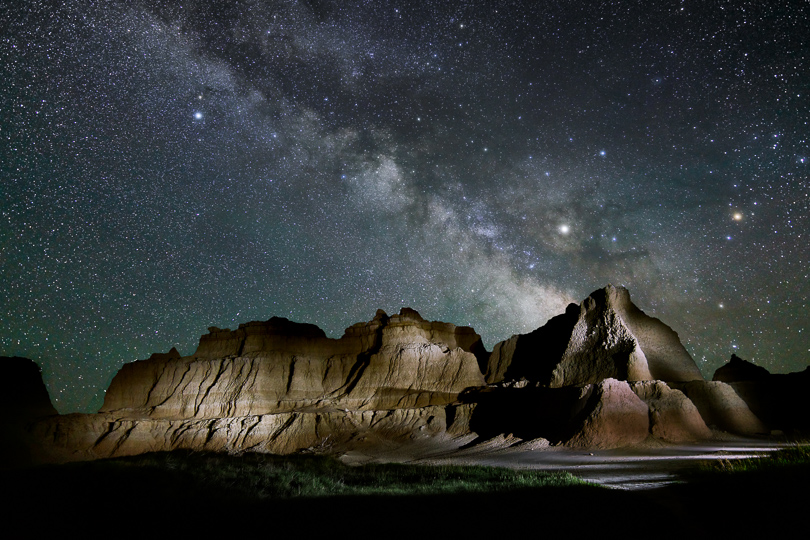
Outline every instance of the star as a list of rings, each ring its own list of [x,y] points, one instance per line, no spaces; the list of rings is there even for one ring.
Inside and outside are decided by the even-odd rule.
[[[428,9],[380,8],[380,2],[354,2],[333,10],[323,2],[237,1],[232,9],[164,9],[159,2],[101,2],[91,11],[79,0],[65,0],[49,10],[11,10],[3,22],[4,58],[0,94],[6,152],[0,220],[0,355],[38,358],[62,413],[99,408],[92,400],[124,363],[175,347],[189,355],[208,326],[226,327],[277,316],[316,324],[336,338],[350,325],[409,305],[431,320],[471,324],[489,347],[516,333],[530,332],[600,286],[624,282],[639,307],[660,310],[661,319],[679,332],[707,378],[729,357],[732,342],[767,368],[803,370],[810,339],[804,314],[810,287],[806,274],[808,138],[805,89],[810,87],[810,70],[793,45],[806,42],[804,30],[762,10],[720,10],[698,1],[676,25],[660,10],[635,8],[606,13],[566,9],[571,2],[545,2],[542,9],[519,9],[505,0],[482,3],[431,2]],[[773,299],[767,320],[752,316],[766,297]],[[718,298],[731,298],[724,310],[736,324],[716,316]],[[761,36],[777,36],[763,47]]]

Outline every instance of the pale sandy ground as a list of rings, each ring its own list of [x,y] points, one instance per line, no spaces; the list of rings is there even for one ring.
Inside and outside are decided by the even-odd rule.
[[[661,444],[635,448],[584,451],[561,448],[549,448],[537,450],[514,450],[506,449],[489,453],[440,457],[415,460],[414,463],[440,463],[470,464],[550,471],[567,471],[585,480],[620,489],[632,490],[657,488],[681,480],[684,474],[699,467],[701,463],[710,460],[728,460],[759,457],[789,445],[783,443],[729,437],[725,439],[691,444],[667,445]]]
[[[626,490],[640,490],[661,487],[682,480],[685,473],[698,469],[701,463],[711,460],[729,460],[759,457],[789,445],[783,442],[742,438],[725,434],[718,434],[714,440],[690,444],[670,444],[655,442],[638,447],[607,450],[577,450],[560,447],[550,447],[544,442],[524,442],[509,446],[509,441],[502,438],[469,446],[461,450],[452,450],[435,440],[403,446],[374,445],[364,451],[349,451],[341,459],[344,463],[356,465],[371,462],[401,462],[438,465],[446,464],[494,466],[559,472],[567,471],[583,479],[609,487]]]
[[[184,483],[173,484],[170,470],[166,481],[148,484],[122,470],[114,478],[98,474],[80,477],[81,468],[61,468],[34,476],[16,476],[11,484],[4,483],[0,517],[8,530],[25,531],[30,538],[69,537],[72,530],[84,536],[90,531],[104,532],[125,538],[151,536],[185,538],[288,536],[292,529],[301,537],[400,538],[584,538],[641,535],[664,539],[771,538],[791,535],[806,528],[806,473],[787,473],[751,479],[742,475],[680,483],[681,475],[705,460],[724,460],[763,455],[782,446],[777,443],[726,437],[693,445],[650,444],[640,449],[585,451],[549,447],[545,441],[524,442],[505,438],[482,442],[467,439],[465,449],[458,450],[459,439],[440,441],[430,437],[405,445],[373,439],[362,451],[354,447],[343,455],[342,461],[358,464],[373,461],[436,464],[474,464],[568,472],[615,489],[574,486],[446,495],[324,497],[249,502],[213,495],[210,500],[194,496]]]

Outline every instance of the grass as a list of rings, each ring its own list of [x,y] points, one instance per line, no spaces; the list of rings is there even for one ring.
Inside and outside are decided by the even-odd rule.
[[[810,481],[810,447],[797,445],[770,453],[762,457],[756,458],[711,461],[704,464],[692,474],[685,477],[685,481],[661,491],[662,500],[669,504],[674,501],[698,524],[705,538],[766,538],[789,535],[806,528],[807,499],[803,496],[804,488]]]
[[[772,452],[762,457],[756,458],[712,461],[703,465],[700,471],[703,475],[743,474],[750,474],[767,473],[771,474],[789,471],[793,473],[805,474],[810,473],[810,445],[797,445]]]
[[[568,473],[555,473],[476,466],[422,466],[398,464],[372,464],[356,467],[347,466],[334,458],[326,456],[278,456],[258,454],[247,454],[240,456],[175,451],[43,468],[43,475],[65,474],[119,485],[126,484],[129,491],[140,491],[139,487],[168,496],[187,498],[221,498],[259,501],[303,497],[432,495],[483,492],[498,492],[528,488],[543,488],[579,485],[585,483]]]
[[[621,526],[633,527],[633,522],[656,524],[657,539],[771,536],[803,526],[807,500],[794,494],[810,480],[810,449],[798,446],[759,459],[722,462],[681,483],[650,491],[630,492],[599,488],[581,481],[569,474],[475,466],[422,466],[377,463],[352,468],[329,456],[278,456],[255,454],[236,456],[189,452],[169,452],[3,472],[0,478],[6,500],[0,508],[9,517],[3,522],[21,524],[32,537],[42,537],[88,526],[124,534],[199,535],[232,534],[279,535],[280,523],[292,523],[302,535],[349,535],[355,538],[438,536],[471,537],[504,535],[589,536],[599,527],[621,522]]]
[[[4,523],[17,523],[32,537],[64,536],[66,530],[82,531],[89,522],[97,529],[148,534],[209,537],[222,534],[280,535],[279,523],[288,523],[307,538],[317,534],[371,538],[383,534],[389,538],[424,534],[443,535],[480,532],[482,527],[495,527],[492,514],[514,521],[534,512],[542,500],[548,513],[556,516],[569,511],[569,500],[586,501],[602,497],[606,490],[586,483],[569,474],[472,466],[423,466],[392,464],[369,464],[352,468],[329,456],[280,456],[249,454],[238,456],[176,451],[121,458],[36,467],[0,473],[4,501],[0,501],[0,520],[6,511],[9,518]]]

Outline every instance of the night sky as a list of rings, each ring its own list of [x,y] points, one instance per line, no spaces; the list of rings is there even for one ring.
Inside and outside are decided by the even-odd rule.
[[[0,22],[0,355],[34,358],[61,413],[98,408],[104,389],[122,364],[176,347],[189,355],[209,326],[227,327],[277,316],[317,324],[333,337],[382,308],[391,314],[408,305],[428,319],[473,326],[488,348],[515,333],[526,333],[608,283],[627,286],[637,306],[675,328],[707,378],[734,353],[776,372],[798,371],[810,362],[810,322],[808,318],[810,239],[810,5],[807,1],[415,2],[244,1],[240,2],[71,1],[3,3]]]

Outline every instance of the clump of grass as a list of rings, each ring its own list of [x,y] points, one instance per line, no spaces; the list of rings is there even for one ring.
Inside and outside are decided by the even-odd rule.
[[[513,491],[518,489],[556,487],[580,485],[585,483],[569,473],[557,473],[478,466],[423,466],[400,464],[370,464],[357,467],[345,465],[335,458],[324,456],[277,456],[258,454],[247,454],[240,456],[174,451],[98,461],[81,465],[95,469],[97,474],[110,478],[118,476],[136,477],[149,484],[150,492],[160,491],[166,496],[223,497],[250,500],[289,499],[298,497],[427,495]]]
[[[798,445],[782,449],[770,453],[762,457],[743,459],[711,461],[702,467],[702,473],[714,473],[723,472],[727,473],[758,472],[772,472],[790,468],[793,469],[810,470],[810,446],[804,445]]]

